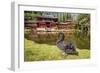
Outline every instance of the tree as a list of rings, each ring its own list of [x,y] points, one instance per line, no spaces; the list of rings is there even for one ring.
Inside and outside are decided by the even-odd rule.
[[[90,35],[89,33],[90,31],[90,14],[79,14],[77,20],[78,24],[77,22],[76,27],[78,30],[81,30],[83,34]]]
[[[24,12],[24,16],[25,18],[23,19],[28,20],[36,20],[36,17],[42,15],[42,12],[32,11],[26,11]]]

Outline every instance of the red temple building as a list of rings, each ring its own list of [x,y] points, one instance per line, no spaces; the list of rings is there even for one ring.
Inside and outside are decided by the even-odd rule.
[[[72,29],[74,26],[72,21],[70,20],[65,21],[67,22],[62,22],[58,24],[58,18],[53,16],[39,16],[35,18],[37,18],[37,20],[35,21],[25,21],[25,27],[29,27],[33,29],[45,31],[52,31],[56,29],[56,28],[61,29]]]

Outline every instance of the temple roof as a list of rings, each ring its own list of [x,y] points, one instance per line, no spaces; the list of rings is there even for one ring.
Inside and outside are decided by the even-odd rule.
[[[52,15],[42,15],[44,16],[39,16],[36,18],[47,18],[52,19],[56,19],[58,18]]]

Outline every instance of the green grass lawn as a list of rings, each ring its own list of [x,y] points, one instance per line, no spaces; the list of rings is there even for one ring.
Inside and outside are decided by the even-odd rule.
[[[79,53],[78,57],[77,55],[69,55],[65,54],[63,55],[60,49],[56,47],[56,45],[42,44],[34,43],[36,42],[25,39],[25,41],[24,39],[25,44],[24,48],[25,46],[24,51],[24,61],[36,61],[51,60],[56,60],[71,59],[85,59],[90,58],[90,50],[86,49],[80,49],[82,50],[78,49],[77,50]]]

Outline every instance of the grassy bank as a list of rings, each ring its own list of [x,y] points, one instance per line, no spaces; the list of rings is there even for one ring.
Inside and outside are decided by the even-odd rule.
[[[55,60],[70,59],[85,59],[90,57],[90,50],[86,49],[81,49],[83,50],[78,49],[76,50],[80,53],[79,54],[78,56],[74,55],[65,55],[67,54],[63,55],[62,54],[61,50],[58,50],[60,49],[56,47],[56,45],[42,44],[36,43],[36,42],[25,39],[25,41],[24,39],[25,44],[24,48],[25,46],[24,51],[24,60],[27,61],[35,61],[50,60]]]

